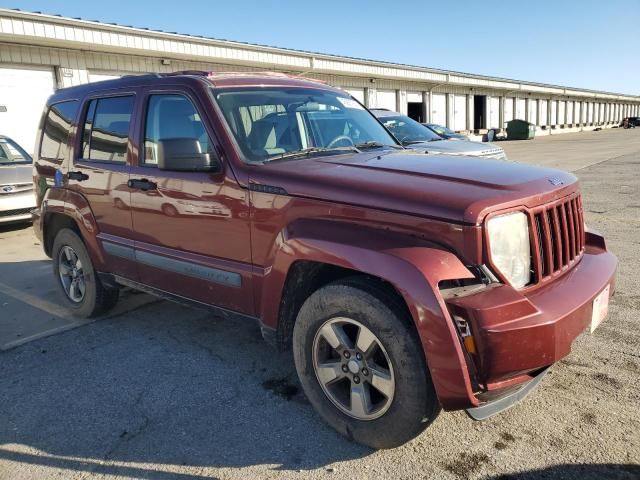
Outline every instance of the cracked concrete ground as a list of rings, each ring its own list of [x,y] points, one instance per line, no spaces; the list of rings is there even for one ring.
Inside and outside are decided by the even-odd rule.
[[[607,320],[593,335],[585,334],[578,339],[572,354],[553,368],[534,394],[508,412],[483,422],[473,422],[460,412],[442,414],[425,434],[399,449],[377,452],[348,442],[322,423],[300,392],[290,355],[274,353],[262,340],[257,326],[240,319],[223,320],[208,312],[159,301],[45,338],[0,353],[0,480],[53,478],[218,479],[279,478],[406,479],[635,479],[640,478],[640,425],[638,391],[640,383],[640,335],[637,328],[640,309],[640,129],[562,135],[526,142],[503,143],[510,157],[574,170],[582,182],[587,223],[606,234],[609,246],[620,258],[618,289]],[[24,290],[55,305],[48,265],[29,250],[35,240],[29,229],[17,227],[0,231],[1,251],[12,251],[12,261],[0,257],[0,282],[9,286],[13,280]],[[0,322],[36,320],[45,325],[53,314],[17,299],[8,290],[0,291]]]

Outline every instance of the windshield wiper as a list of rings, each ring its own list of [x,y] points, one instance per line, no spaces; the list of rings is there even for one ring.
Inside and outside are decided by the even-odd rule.
[[[360,153],[360,150],[354,146],[346,146],[342,147],[311,147],[304,149],[288,152],[265,159],[265,163],[302,157],[308,157],[317,153],[327,153],[331,154],[332,152],[341,153],[348,151],[356,153]]]
[[[355,147],[360,150],[365,150],[385,147],[386,145],[376,141],[368,141],[363,143],[355,144]]]
[[[434,138],[434,139],[425,140],[421,140],[407,141],[403,142],[403,145],[412,145],[422,143],[432,142],[436,141],[440,141],[441,139]]]

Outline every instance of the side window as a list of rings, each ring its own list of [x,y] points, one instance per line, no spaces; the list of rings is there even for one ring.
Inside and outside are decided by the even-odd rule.
[[[135,101],[134,96],[122,96],[96,99],[90,101],[87,111],[83,134],[82,156],[86,159],[122,163],[126,162],[129,129]]]
[[[194,106],[190,100],[184,96],[176,94],[158,94],[149,96],[145,127],[144,160],[144,165],[157,165],[159,142],[180,140],[185,144],[191,143],[183,140],[196,142],[199,153],[206,153],[212,151],[211,143],[201,119]]]
[[[55,104],[51,106],[47,114],[43,128],[43,133],[40,151],[40,157],[47,159],[58,160],[64,160],[67,149],[67,142],[72,125],[77,113],[78,105],[78,101],[68,101]]]

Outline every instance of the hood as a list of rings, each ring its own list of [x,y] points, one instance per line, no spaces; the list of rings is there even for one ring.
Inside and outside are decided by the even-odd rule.
[[[482,161],[473,157],[426,154],[408,151],[375,153],[371,152],[324,157],[306,158],[255,166],[250,173],[251,182],[284,188],[291,195],[404,213],[459,223],[478,224],[488,212],[520,205],[533,207],[571,193],[577,189],[577,180],[573,175],[559,170],[487,159]]]
[[[0,186],[7,185],[27,184],[31,185],[33,181],[32,172],[33,167],[31,163],[11,164],[4,164],[0,163]]]
[[[463,155],[482,156],[494,156],[503,153],[503,149],[491,143],[483,143],[471,141],[466,141],[462,142],[458,140],[438,140],[440,141],[424,142],[405,146],[409,149],[425,151],[429,153],[437,153]]]

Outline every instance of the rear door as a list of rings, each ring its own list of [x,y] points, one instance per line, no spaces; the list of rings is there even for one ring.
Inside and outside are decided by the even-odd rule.
[[[143,105],[137,138],[139,158],[131,173],[133,217],[136,254],[142,283],[183,297],[247,314],[254,314],[252,287],[248,192],[240,187],[232,173],[224,164],[220,172],[177,171],[159,170],[158,157],[163,145],[172,141],[195,141],[202,152],[217,156],[216,137],[207,120],[207,111],[195,93],[187,88],[167,87],[145,89],[143,96]]]
[[[134,115],[136,100],[136,91],[125,91],[89,97],[84,104],[81,118],[79,138],[77,142],[73,163],[68,172],[68,187],[82,195],[86,199],[99,228],[98,239],[102,244],[111,272],[136,281],[138,273],[134,257],[132,234],[131,194],[127,184],[130,172],[131,151],[129,139],[135,119]]]

